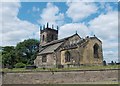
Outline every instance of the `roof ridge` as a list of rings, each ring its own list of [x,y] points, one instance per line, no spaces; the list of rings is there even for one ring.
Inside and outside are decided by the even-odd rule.
[[[65,40],[70,38],[76,35],[80,36],[76,33],[72,35],[58,40],[54,40],[50,42],[40,46],[46,46],[57,43],[62,42]]]

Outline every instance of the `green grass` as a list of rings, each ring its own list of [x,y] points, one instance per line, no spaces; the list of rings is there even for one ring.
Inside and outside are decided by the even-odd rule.
[[[64,68],[60,69],[56,68],[46,68],[45,70],[41,68],[32,69],[18,68],[9,69],[7,68],[2,69],[1,71],[6,72],[27,72],[34,71],[32,72],[36,71],[34,72],[45,71],[66,71],[79,70],[97,70],[110,69],[116,69],[120,68],[120,65],[108,65],[106,66],[82,66],[75,68],[76,67],[68,68]]]

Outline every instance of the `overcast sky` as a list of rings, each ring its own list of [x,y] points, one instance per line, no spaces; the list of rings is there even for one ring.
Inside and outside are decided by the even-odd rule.
[[[95,34],[103,43],[103,49],[104,59],[108,62],[114,61],[118,61],[118,3],[116,2],[3,2],[5,3],[0,3],[2,7],[0,7],[0,17],[0,21],[2,25],[2,27],[0,26],[1,29],[0,34],[2,34],[2,43],[0,43],[1,46],[14,45],[18,44],[17,43],[29,38],[34,38],[39,40],[39,26],[42,26],[48,22],[50,23],[49,25],[51,28],[52,24],[54,24],[55,29],[58,24],[59,28],[59,39],[72,35],[77,31],[80,36],[84,38],[87,36],[92,36]]]

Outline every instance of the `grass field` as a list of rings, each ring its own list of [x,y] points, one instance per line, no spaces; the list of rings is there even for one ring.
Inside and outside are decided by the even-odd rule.
[[[56,68],[47,68],[45,69],[41,68],[31,69],[19,68],[15,68],[11,69],[5,68],[0,71],[4,72],[25,72],[34,71],[32,72],[37,71],[35,72],[44,71],[70,71],[75,70],[73,71],[78,70],[98,70],[111,69],[119,69],[120,67],[120,65],[108,65],[106,66],[81,66],[76,68],[72,67],[68,68],[64,68],[60,69]]]

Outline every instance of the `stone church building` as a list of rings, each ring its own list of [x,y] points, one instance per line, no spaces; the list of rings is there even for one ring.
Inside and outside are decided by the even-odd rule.
[[[102,65],[103,61],[102,43],[100,39],[99,39],[95,36],[91,37],[87,36],[86,38],[82,38],[76,33],[70,36],[63,39],[59,39],[58,41],[58,28],[57,26],[57,30],[52,27],[53,28],[49,28],[48,24],[47,22],[47,27],[42,29],[40,29],[40,41],[39,52],[35,60],[34,59],[34,63],[38,68],[49,67],[47,68],[56,67],[71,67],[83,65]]]

